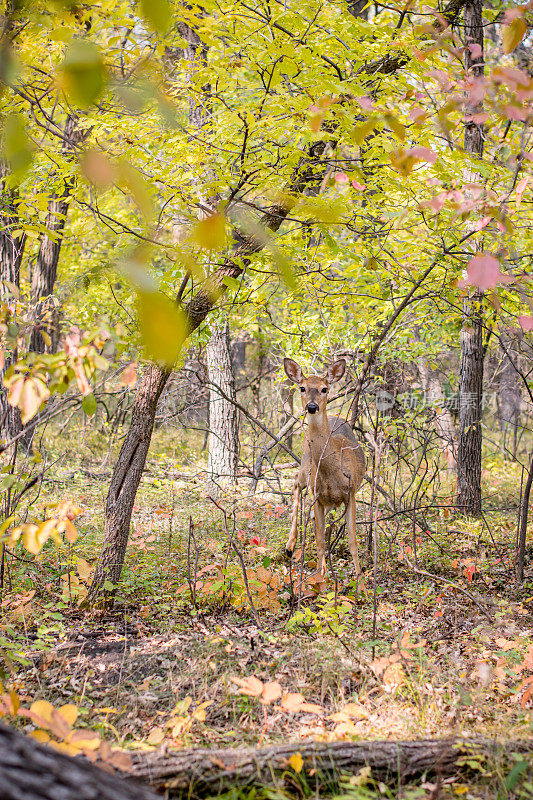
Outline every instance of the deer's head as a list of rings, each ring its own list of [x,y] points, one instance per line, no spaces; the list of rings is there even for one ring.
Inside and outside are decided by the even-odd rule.
[[[336,361],[328,367],[327,371],[323,376],[313,375],[306,377],[298,363],[291,359],[285,357],[284,362],[285,371],[289,379],[299,387],[301,395],[303,409],[313,416],[318,412],[325,412],[328,395],[330,386],[342,378],[346,369],[346,362],[342,359]]]

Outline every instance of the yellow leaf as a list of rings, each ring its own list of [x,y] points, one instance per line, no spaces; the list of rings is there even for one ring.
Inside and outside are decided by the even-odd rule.
[[[78,537],[78,533],[74,525],[67,519],[65,522],[65,537],[69,543],[74,544]]]
[[[192,237],[195,242],[202,247],[209,250],[223,250],[226,244],[226,238],[225,217],[221,214],[212,214],[199,222],[193,230]]]
[[[8,400],[9,404],[14,407],[17,407],[19,402],[23,387],[24,387],[25,380],[23,376],[21,376],[9,383]]]
[[[54,708],[52,704],[47,701],[41,700],[33,702],[30,708],[30,716],[42,727],[48,728],[51,721]]]
[[[65,719],[70,726],[74,725],[78,717],[78,707],[74,704],[65,704],[58,709],[58,713]]]
[[[149,735],[147,738],[147,743],[151,745],[159,745],[163,741],[165,737],[165,733],[161,727],[156,727],[151,730]]]
[[[506,54],[510,53],[515,49],[525,36],[527,29],[526,21],[521,17],[517,17],[508,24],[504,26],[502,30],[502,41],[503,49]]]
[[[15,715],[20,707],[20,701],[17,693],[13,688],[10,692],[10,696],[12,711],[13,715],[14,713]]]
[[[71,732],[67,739],[67,743],[79,749],[96,750],[100,744],[100,739],[98,735],[90,731],[77,729]]]
[[[90,576],[92,572],[92,569],[88,562],[82,558],[78,558],[77,563],[77,570],[78,574],[82,580],[87,580]]]
[[[188,324],[184,314],[173,301],[160,292],[154,292],[138,291],[138,311],[140,328],[146,355],[171,367],[177,359],[188,332]]]
[[[49,742],[50,738],[49,734],[42,730],[38,729],[38,730],[33,731],[28,734],[40,743],[45,744]]]
[[[288,760],[289,764],[297,774],[301,773],[303,766],[303,759],[301,753],[297,752],[292,754]]]
[[[30,378],[24,381],[24,385],[18,402],[18,406],[20,410],[23,424],[25,424],[34,417],[42,403],[45,400],[50,396],[50,392],[43,382],[38,379]]]
[[[75,756],[80,754],[80,748],[64,742],[60,742],[50,741],[49,743],[51,747],[60,752],[66,753],[66,754],[71,756]]]

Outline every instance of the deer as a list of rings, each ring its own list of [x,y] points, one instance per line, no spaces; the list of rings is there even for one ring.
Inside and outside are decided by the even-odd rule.
[[[361,485],[365,471],[365,456],[348,422],[340,417],[328,417],[326,411],[330,387],[342,378],[346,370],[345,359],[340,359],[331,364],[324,375],[305,376],[299,364],[290,358],[284,358],[284,368],[288,378],[300,388],[303,409],[306,413],[307,423],[301,464],[294,483],[290,534],[286,546],[286,557],[292,558],[297,539],[299,506],[302,492],[307,486],[312,494],[317,553],[317,570],[324,575],[326,571],[325,518],[330,509],[344,505],[346,509],[346,525],[350,550],[357,576],[361,573],[359,564],[356,528],[356,494]]]

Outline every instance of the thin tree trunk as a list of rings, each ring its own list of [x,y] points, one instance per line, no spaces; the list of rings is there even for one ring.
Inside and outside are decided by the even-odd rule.
[[[59,336],[58,325],[59,319],[57,307],[52,298],[57,276],[57,270],[67,215],[75,182],[74,175],[65,178],[63,190],[60,194],[54,193],[49,201],[46,222],[47,233],[42,236],[35,266],[32,276],[31,294],[34,307],[34,326],[31,337],[30,350],[37,353],[53,352],[57,349]],[[65,123],[63,153],[70,156],[85,135],[78,127],[78,116],[69,114]]]
[[[210,490],[216,493],[220,483],[235,484],[236,480],[238,452],[238,414],[236,406],[218,392],[217,388],[221,389],[227,397],[236,400],[235,382],[231,358],[229,326],[227,321],[221,325],[213,327],[211,337],[206,349],[209,386],[209,433],[208,470]]]
[[[482,508],[481,489],[482,417],[484,348],[483,343],[483,293],[476,289],[463,303],[463,325],[461,333],[461,356],[459,390],[459,435],[457,459],[458,486],[457,507],[463,513],[475,516],[480,515]],[[475,80],[481,78],[484,73],[482,0],[471,0],[465,6],[464,16],[465,28],[465,68]],[[465,149],[472,157],[481,156],[483,152],[483,127],[472,121],[472,115],[480,110],[479,104],[467,106],[465,110]],[[478,182],[480,178],[473,165],[465,177],[465,182]],[[478,46],[475,59],[469,49],[470,44]]]
[[[525,555],[527,528],[529,509],[530,496],[533,483],[533,454],[530,461],[528,477],[525,486],[520,511],[519,509],[520,519],[519,542],[517,560],[517,578],[521,583],[524,578]]]
[[[9,173],[8,163],[0,157],[0,302],[9,308],[9,322],[16,322],[16,305],[20,282],[20,269],[26,241],[25,233],[14,238],[13,234],[20,225],[18,210],[18,190],[6,187],[6,179]],[[7,401],[7,393],[3,384],[3,378],[7,369],[16,358],[16,351],[5,355],[4,365],[0,370],[1,387],[0,392],[0,431],[2,438],[9,440],[18,434],[22,428],[19,410],[11,406]]]

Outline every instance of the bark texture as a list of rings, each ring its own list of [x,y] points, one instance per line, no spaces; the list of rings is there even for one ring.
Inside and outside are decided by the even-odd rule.
[[[514,742],[506,744],[484,740],[467,740],[459,738],[390,742],[388,741],[319,743],[311,741],[237,750],[202,749],[181,751],[159,755],[140,755],[136,757],[133,773],[135,777],[149,780],[152,786],[165,789],[171,798],[199,798],[215,795],[236,787],[294,785],[305,782],[318,789],[326,788],[342,775],[354,774],[367,765],[371,767],[373,777],[382,780],[390,780],[394,785],[427,773],[445,778],[459,771],[459,762],[466,752],[489,756],[509,752],[533,753],[533,741]],[[303,761],[302,771],[299,776],[288,763],[290,756],[300,753]]]
[[[114,586],[119,582],[127,546],[132,512],[135,498],[144,467],[151,440],[158,400],[170,374],[170,370],[151,364],[142,376],[133,407],[131,424],[115,465],[106,501],[104,537],[102,548],[88,596],[91,600],[98,596],[108,579]],[[105,592],[109,596],[113,594],[112,589]]]
[[[18,200],[18,190],[6,187],[6,179],[10,169],[4,159],[0,157],[0,301],[5,308],[6,322],[15,321],[17,296],[20,283],[20,270],[26,239],[25,233],[19,236],[12,235],[19,227]],[[3,384],[3,377],[7,369],[15,359],[16,353],[7,353],[5,359],[5,364],[0,373],[1,386],[0,391],[0,431],[3,439],[8,440],[17,435],[23,429],[18,409],[12,407],[7,401],[7,393]]]
[[[235,404],[236,396],[235,383],[231,358],[229,324],[225,323],[213,327],[211,337],[207,347],[207,370],[209,382],[209,429],[208,472],[212,490],[216,491],[221,483],[234,484],[236,480],[238,452],[238,413]],[[222,395],[218,390],[222,390]]]
[[[47,747],[37,744],[35,740],[22,735],[11,728],[0,725],[0,800],[155,800],[158,796],[149,788],[121,775],[115,775],[101,769],[80,758],[73,758]]]
[[[478,517],[482,509],[481,487],[482,417],[484,344],[483,339],[483,294],[476,289],[463,303],[463,325],[461,333],[461,355],[459,389],[459,435],[457,457],[457,469],[458,483],[457,506],[462,513]],[[465,66],[471,79],[480,79],[484,73],[483,38],[483,0],[469,0],[465,6],[464,14],[465,30]],[[479,176],[476,172],[474,158],[483,155],[483,126],[471,120],[473,115],[481,110],[479,103],[467,104],[465,111],[465,151],[472,156],[472,167],[465,176],[465,184],[479,182]],[[469,48],[470,44],[479,45],[475,59]]]
[[[43,353],[48,349],[53,352],[57,349],[59,336],[58,329],[59,318],[57,306],[52,299],[57,276],[57,270],[67,215],[75,182],[74,175],[64,179],[63,190],[59,193],[53,193],[48,205],[46,224],[47,233],[42,236],[35,266],[32,276],[31,293],[34,308],[34,326],[29,347],[32,352]],[[65,122],[63,151],[64,155],[71,155],[85,136],[78,126],[78,116],[70,114]]]

